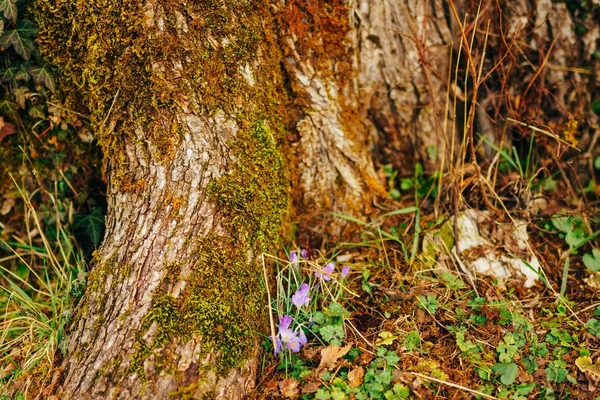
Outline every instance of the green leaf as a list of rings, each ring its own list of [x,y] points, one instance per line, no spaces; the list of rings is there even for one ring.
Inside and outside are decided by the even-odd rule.
[[[500,375],[500,381],[505,385],[511,385],[515,380],[517,375],[518,369],[517,365],[514,363],[498,363],[492,366],[492,371]]]
[[[526,396],[530,394],[532,392],[536,385],[536,383],[532,382],[530,383],[523,383],[517,386],[516,389],[515,394],[521,396]]]
[[[597,155],[594,161],[594,165],[595,169],[600,170],[600,154],[598,157]]]
[[[326,400],[331,399],[331,397],[329,393],[324,390],[326,389],[320,388],[319,388],[315,394],[315,399],[320,400]]]
[[[18,31],[20,36],[25,37],[31,38],[33,36],[37,33],[37,30],[32,22],[26,19],[21,19],[23,20],[18,21],[16,30]]]
[[[17,68],[12,66],[5,69],[1,69],[0,72],[0,81],[4,83],[8,83],[12,85],[16,85],[16,78]]]
[[[19,108],[17,104],[11,101],[5,99],[0,101],[0,115],[8,117],[12,122],[17,123],[21,123],[21,119],[17,109]]]
[[[395,210],[388,213],[382,215],[382,217],[387,217],[402,214],[412,213],[417,211],[419,208],[416,206],[411,206],[404,208]]]
[[[367,225],[367,223],[363,221],[362,220],[351,216],[335,213],[331,213],[333,216],[338,218],[352,222],[354,222],[360,225]]]
[[[409,398],[411,393],[410,389],[406,386],[405,386],[400,383],[396,383],[392,389],[393,390],[388,390],[385,394],[385,396],[386,400],[396,400],[405,399]]]
[[[16,23],[18,13],[17,4],[17,0],[0,0],[0,11],[2,11],[4,15],[4,17],[14,23]]]
[[[593,102],[591,108],[593,112],[599,115],[600,115],[600,100],[597,100]]]
[[[26,20],[21,20],[17,25],[16,29],[9,30],[4,32],[3,36],[0,36],[0,50],[6,50],[12,46],[17,53],[22,56],[25,60],[29,60],[34,47],[31,37],[36,31],[31,22]]]
[[[42,67],[38,66],[31,66],[28,70],[34,80],[36,84],[43,84],[47,88],[53,93],[55,92],[55,85],[53,77],[48,68],[47,64]]]
[[[417,298],[420,307],[426,310],[431,314],[435,314],[439,306],[436,295],[428,295],[426,296],[418,296]]]
[[[600,338],[600,321],[594,318],[591,318],[586,324],[586,328],[590,333],[594,335],[598,338]]]
[[[27,111],[28,111],[29,116],[35,119],[45,119],[46,117],[45,109],[44,105],[39,105],[37,106],[29,107]]]
[[[561,383],[568,379],[569,376],[568,371],[565,367],[566,367],[566,363],[562,360],[557,359],[550,362],[544,370],[546,374],[548,381],[557,383]]]
[[[79,231],[83,232],[90,240],[94,246],[98,246],[103,237],[105,224],[104,217],[100,208],[96,207],[91,209],[90,214],[76,214],[74,217],[74,228]]]
[[[343,325],[326,325],[321,327],[318,332],[324,341],[330,344],[336,345],[340,346],[344,337],[344,330]]]
[[[420,335],[418,331],[410,331],[405,337],[402,345],[405,349],[405,351],[409,352],[417,350],[420,348],[420,342],[421,340]]]
[[[592,249],[592,254],[587,253],[583,255],[582,259],[584,264],[589,270],[594,271],[600,271],[600,250],[596,248]]]
[[[24,65],[23,63],[15,74],[15,79],[18,81],[29,82],[31,78],[31,76],[28,72],[27,70],[28,66],[26,62]]]
[[[499,343],[496,349],[498,353],[499,361],[503,363],[510,363],[513,359],[514,355],[518,352],[518,348],[515,344],[514,336],[510,333],[507,333],[503,339],[503,342]]]
[[[382,346],[391,345],[394,341],[394,340],[398,339],[398,336],[394,335],[391,332],[385,331],[379,333],[379,337],[381,338],[376,341],[376,346]]]

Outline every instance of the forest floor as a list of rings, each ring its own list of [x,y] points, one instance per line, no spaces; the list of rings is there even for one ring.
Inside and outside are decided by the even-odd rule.
[[[282,327],[274,328],[275,342],[283,340],[282,351],[273,356],[273,338],[266,338],[262,376],[252,398],[352,399],[460,398],[513,399],[600,399],[597,384],[600,379],[600,275],[592,270],[599,270],[600,253],[593,244],[598,228],[598,213],[591,219],[548,206],[534,215],[528,211],[527,222],[514,216],[467,212],[458,219],[418,215],[419,209],[406,205],[390,215],[368,223],[352,219],[361,232],[356,242],[339,244],[325,253],[302,248],[294,249],[291,261],[283,255],[277,261],[279,273],[276,285],[271,288],[274,325],[282,325],[282,315],[292,316],[291,331],[306,333],[308,343],[299,347]],[[455,234],[465,236],[455,244]],[[308,285],[302,294],[302,282]],[[422,227],[415,233],[415,224]]]

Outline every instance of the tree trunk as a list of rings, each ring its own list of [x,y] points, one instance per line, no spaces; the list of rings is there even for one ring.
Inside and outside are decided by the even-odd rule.
[[[272,2],[231,0],[116,2],[109,0],[36,0],[33,5],[40,31],[39,40],[44,55],[61,69],[62,103],[70,109],[87,111],[105,156],[109,208],[105,241],[95,256],[87,288],[70,335],[61,398],[240,398],[254,383],[260,349],[258,335],[265,327],[267,303],[262,281],[260,254],[275,251],[290,219],[300,220],[302,230],[313,229],[319,237],[343,234],[343,223],[330,212],[366,217],[377,210],[377,200],[387,195],[374,164],[392,163],[403,175],[411,175],[416,161],[422,161],[430,172],[440,168],[440,160],[449,153],[451,135],[445,109],[450,49],[459,46],[456,24],[446,1],[292,0]]]
[[[109,211],[105,241],[96,254],[87,289],[70,336],[62,396],[66,398],[124,398],[213,397],[240,398],[255,382],[259,341],[257,333],[265,329],[267,303],[262,278],[261,252],[276,249],[288,208],[289,175],[285,141],[286,99],[269,5],[247,1],[182,3],[149,1],[144,4],[112,5],[108,2],[39,2],[35,9],[41,17],[42,46],[53,61],[62,68],[65,89],[72,83],[81,89],[78,94],[68,93],[64,101],[69,107],[80,101],[88,108],[107,161]]]

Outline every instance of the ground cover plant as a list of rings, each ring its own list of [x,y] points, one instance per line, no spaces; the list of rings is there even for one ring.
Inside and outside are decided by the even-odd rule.
[[[280,253],[261,255],[270,331],[262,332],[263,352],[259,380],[250,398],[343,399],[479,398],[484,399],[600,399],[600,219],[598,209],[600,162],[597,140],[600,94],[596,87],[583,88],[562,105],[555,86],[544,84],[546,70],[561,70],[524,40],[531,31],[491,31],[487,20],[501,17],[477,3],[461,17],[456,9],[447,10],[460,28],[448,73],[447,104],[438,104],[439,129],[455,131],[455,139],[437,170],[427,170],[425,160],[410,165],[410,173],[400,173],[396,162],[380,162],[379,177],[390,197],[380,204],[380,213],[369,220],[334,213],[332,217],[350,232],[343,243],[308,232],[295,232]],[[63,109],[51,102],[51,94],[58,90],[51,69],[36,53],[34,24],[23,17],[22,2],[0,1],[3,26],[1,34],[0,165],[0,305],[4,311],[0,326],[0,393],[3,399],[43,397],[61,383],[60,363],[66,350],[65,336],[77,304],[85,290],[89,262],[104,233],[104,207],[98,151],[87,145],[92,140],[87,115]],[[564,2],[584,30],[586,17],[600,14],[600,8],[588,2]],[[431,159],[442,149],[427,147]],[[592,66],[584,65],[580,69],[592,75]],[[414,45],[424,48],[415,35]]]

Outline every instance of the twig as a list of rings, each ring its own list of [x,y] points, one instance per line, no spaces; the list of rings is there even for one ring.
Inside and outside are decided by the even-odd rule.
[[[101,127],[104,127],[112,111],[117,99],[120,92],[120,89],[117,89],[115,96],[106,116],[101,125]]]
[[[268,311],[270,323],[271,334],[274,348],[276,348],[276,334],[274,321],[272,313],[271,306],[272,302],[268,282],[268,277],[266,271],[265,261],[264,258],[264,254],[261,255],[262,262],[264,281],[265,279],[265,285],[267,293],[268,305]]]
[[[455,388],[466,391],[468,392],[488,399],[499,400],[498,398],[484,393],[476,390],[472,389],[450,382],[431,377],[426,375],[414,372],[407,372],[407,373],[421,378],[439,383]]]

